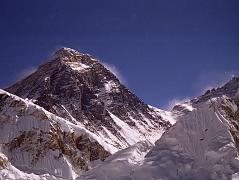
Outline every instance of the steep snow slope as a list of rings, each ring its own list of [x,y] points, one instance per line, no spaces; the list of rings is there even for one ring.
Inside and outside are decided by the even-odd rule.
[[[104,162],[100,163],[95,167],[94,167],[92,171],[89,171],[83,174],[78,178],[76,179],[83,180],[91,180],[95,179],[100,180],[107,180],[111,179],[118,180],[130,179],[130,175],[134,172],[137,167],[143,163],[144,159],[145,156],[152,146],[153,145],[146,141],[142,141],[144,142],[139,142],[134,145],[127,148],[116,153],[108,158]]]
[[[203,103],[198,104],[196,108],[185,115],[180,117],[170,130],[166,133],[157,141],[155,146],[148,152],[144,159],[142,164],[138,166],[124,160],[128,155],[117,153],[123,156],[118,156],[109,162],[105,161],[106,165],[97,167],[88,173],[87,179],[95,179],[106,180],[113,179],[124,180],[128,179],[141,180],[151,179],[174,180],[182,179],[185,180],[210,180],[208,179],[217,180],[229,180],[239,172],[239,164],[237,151],[234,139],[231,133],[231,129],[233,125],[232,121],[228,117],[228,109],[234,114],[237,110],[237,106],[229,99],[225,97],[220,98],[215,98]],[[100,174],[105,171],[104,175]],[[141,158],[144,158],[143,154]]]
[[[37,71],[26,78],[18,82],[5,90],[24,98],[30,99],[35,103],[56,115],[61,117],[77,125],[79,123],[88,130],[105,140],[106,143],[114,146],[114,152],[134,144],[142,140],[149,139],[153,144],[161,135],[161,134],[171,126],[170,122],[162,117],[159,113],[150,108],[124,86],[120,82],[116,77],[97,60],[90,55],[82,54],[70,48],[62,48],[55,53],[48,62],[40,66]],[[133,133],[130,137],[126,135]]]
[[[225,98],[218,98],[216,99],[211,99],[205,103],[199,104],[197,108],[180,119],[178,121],[156,144],[156,145],[147,155],[144,164],[135,172],[134,177],[136,179],[149,179],[153,178],[160,179],[196,179],[200,180],[205,179],[231,179],[233,174],[239,172],[239,162],[237,158],[237,152],[233,138],[229,130],[230,125],[230,121],[224,118],[226,115],[221,108],[222,101],[228,105],[228,107],[237,107]]]
[[[74,177],[83,170],[87,170],[91,168],[91,161],[98,160],[103,160],[110,155],[110,152],[114,152],[114,147],[106,142],[98,136],[89,131],[78,124],[76,125],[59,117],[32,103],[2,90],[0,90],[0,152],[4,154],[9,159],[7,160],[2,155],[2,170],[0,170],[0,179],[6,179],[9,175],[9,179],[13,179],[20,174],[27,178],[34,177],[26,175],[28,172],[49,177],[56,177],[70,179]]]

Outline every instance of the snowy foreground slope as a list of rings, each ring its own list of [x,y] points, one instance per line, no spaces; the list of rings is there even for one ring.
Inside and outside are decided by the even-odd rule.
[[[1,129],[0,134],[0,150],[1,156],[0,161],[0,179],[17,179],[21,178],[18,176],[21,172],[39,174],[50,179],[54,177],[61,177],[65,179],[71,179],[82,170],[87,170],[92,167],[90,161],[97,160],[103,160],[110,155],[111,148],[109,144],[104,143],[102,139],[84,128],[76,125],[61,118],[30,102],[8,93],[0,89],[0,98],[1,102],[0,113],[0,125]],[[30,175],[25,175],[22,173],[24,177],[20,177],[25,180],[25,176],[31,179]],[[35,175],[33,179],[38,179]]]
[[[146,144],[136,145],[121,152],[119,152],[109,158],[102,164],[90,171],[86,175],[82,175],[82,179],[112,180],[110,179],[126,180],[130,179],[135,180],[147,180],[151,179],[172,180],[176,180],[180,179],[185,180],[219,180],[237,179],[235,174],[239,172],[239,165],[238,154],[234,139],[231,132],[236,127],[235,122],[238,122],[233,115],[238,113],[238,108],[231,100],[225,97],[220,98],[215,98],[203,103],[197,105],[197,107],[186,115],[180,117],[175,125],[157,141],[155,145],[147,154],[145,149],[150,149],[147,143]]]

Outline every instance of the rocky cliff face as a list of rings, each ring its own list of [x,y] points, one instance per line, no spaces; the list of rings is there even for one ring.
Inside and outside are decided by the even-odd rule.
[[[123,85],[119,81],[116,76],[103,66],[99,61],[88,55],[82,54],[74,50],[67,48],[62,48],[55,53],[49,62],[40,66],[37,71],[25,79],[6,89],[6,90],[23,98],[29,99],[36,104],[57,115],[77,125],[83,126],[90,131],[109,140],[114,147],[115,151],[129,146],[141,140],[148,139],[152,142],[159,138],[164,131],[170,127],[170,123],[149,107]],[[128,138],[127,133],[134,134]],[[126,128],[128,130],[122,130]]]

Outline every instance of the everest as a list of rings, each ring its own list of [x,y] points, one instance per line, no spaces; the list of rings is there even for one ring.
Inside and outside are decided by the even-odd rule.
[[[146,104],[122,84],[117,77],[104,66],[101,61],[88,54],[83,54],[71,48],[62,48],[57,51],[33,73],[0,92],[0,179],[7,180],[50,180],[54,179],[69,180],[182,180],[219,180],[239,179],[239,161],[238,157],[239,147],[239,77],[234,77],[223,86],[210,90],[204,94],[189,101],[177,105],[169,112]]]

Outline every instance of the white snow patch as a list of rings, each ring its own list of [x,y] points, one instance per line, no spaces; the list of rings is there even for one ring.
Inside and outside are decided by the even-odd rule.
[[[86,71],[91,67],[87,65],[80,62],[67,62],[67,63],[73,70],[83,72],[81,71]]]
[[[150,105],[148,105],[149,108],[153,110],[163,118],[163,120],[169,121],[171,124],[175,124],[177,120],[177,115],[170,111],[166,111],[155,107]],[[151,115],[153,115],[152,112]]]
[[[109,81],[106,83],[105,82],[105,87],[106,93],[115,92],[119,92],[118,86],[120,85],[118,85],[112,80],[111,80]]]
[[[142,139],[143,139],[142,135],[134,129],[133,129],[126,123],[121,120],[110,112],[108,111],[111,117],[114,121],[120,128],[119,133],[120,131],[121,136],[131,145],[132,145],[138,142]]]
[[[151,143],[153,144],[161,137],[165,130],[162,128],[155,128],[154,123],[150,121],[151,120],[147,118],[141,113],[139,113],[146,123],[145,124],[142,120],[140,124],[137,119],[135,119],[131,116],[128,117],[135,123],[136,128],[140,133],[144,135],[141,139],[141,141],[143,140],[147,140]]]
[[[145,141],[141,141],[143,142],[138,142],[138,143],[125,149],[118,152],[108,158],[103,162],[90,171],[82,174],[79,178],[76,179],[81,180],[111,180],[115,179],[120,180],[127,180],[131,179],[129,175],[130,175],[137,166],[142,164],[145,156],[151,147],[153,145]]]
[[[180,104],[181,106],[186,107],[184,108],[190,111],[193,111],[194,109],[192,105],[193,104],[187,103],[183,103],[181,104]]]

